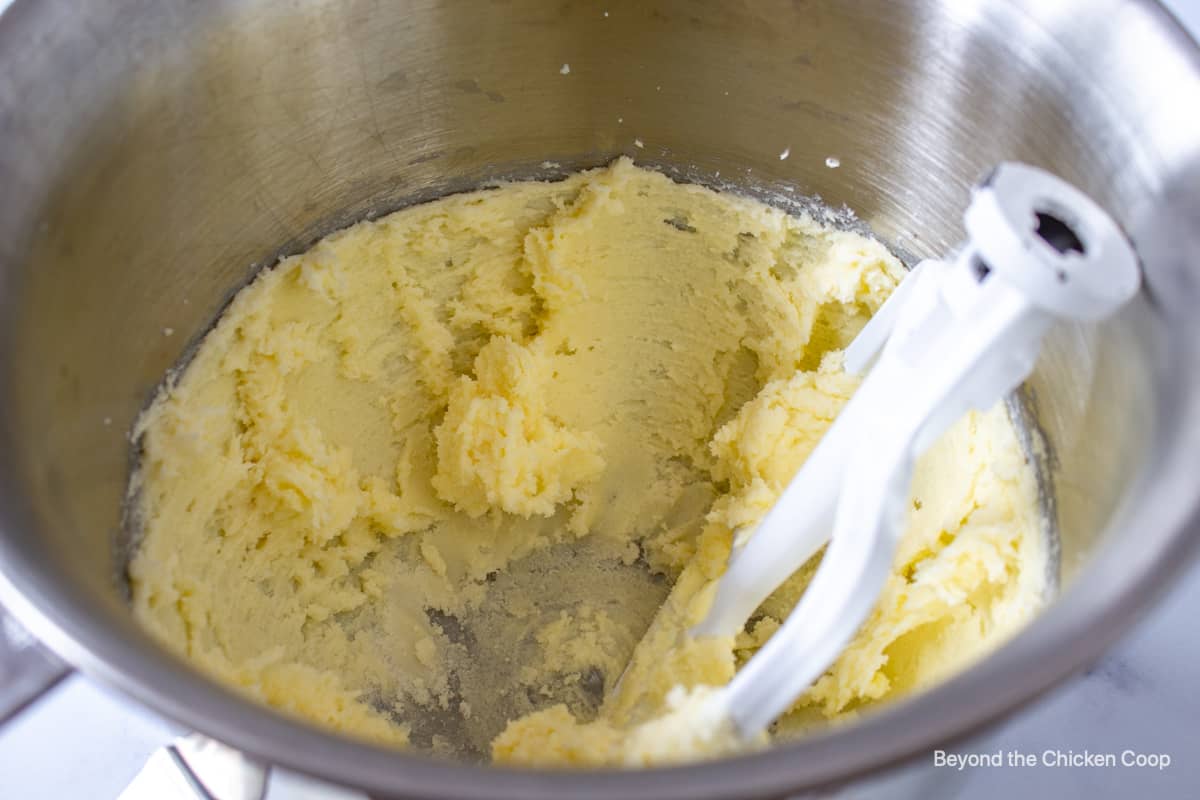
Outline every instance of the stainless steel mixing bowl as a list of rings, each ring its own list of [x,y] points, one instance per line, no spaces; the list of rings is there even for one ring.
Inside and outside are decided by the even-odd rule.
[[[262,758],[386,796],[476,798],[745,798],[838,783],[920,753],[1012,710],[1088,662],[1130,625],[1183,561],[1196,537],[1200,411],[1200,62],[1196,47],[1158,5],[1134,0],[716,2],[712,0],[621,2],[294,0],[111,0],[17,0],[0,22],[0,600],[64,661],[185,724]],[[620,152],[695,180],[808,193],[856,209],[881,237],[915,256],[939,253],[956,241],[969,184],[998,160],[1018,159],[1049,168],[1099,200],[1129,230],[1145,262],[1146,291],[1117,321],[1056,336],[1029,387],[1048,442],[1062,548],[1062,596],[1018,638],[952,682],[854,724],[735,761],[632,773],[550,773],[461,766],[378,749],[325,733],[257,706],[204,679],[150,641],[129,616],[120,578],[119,514],[128,461],[127,430],[152,389],[253,269],[358,217],[495,179],[604,163]]]

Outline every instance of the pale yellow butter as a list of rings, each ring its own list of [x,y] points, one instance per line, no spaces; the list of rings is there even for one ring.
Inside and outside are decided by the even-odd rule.
[[[903,276],[900,265],[879,243],[747,200],[677,183],[624,161],[556,183],[521,183],[447,198],[351,227],[267,271],[240,293],[183,372],[138,422],[144,453],[135,486],[143,540],[130,566],[136,616],[154,635],[213,675],[276,707],[351,735],[457,755],[519,762],[641,765],[726,751],[726,737],[671,734],[695,730],[696,698],[727,681],[785,617],[812,571],[811,564],[768,600],[737,639],[695,641],[685,633],[704,614],[737,530],[752,530],[858,384],[840,370],[840,352]],[[1003,409],[967,416],[919,463],[908,529],[877,608],[848,649],[781,722],[781,730],[798,729],[931,684],[987,651],[1037,612],[1045,585],[1045,560],[1034,478]]]

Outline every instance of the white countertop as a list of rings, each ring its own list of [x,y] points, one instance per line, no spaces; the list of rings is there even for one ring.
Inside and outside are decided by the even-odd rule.
[[[1166,798],[1200,797],[1200,695],[1193,682],[1200,659],[1200,638],[1195,618],[1200,608],[1200,565],[1196,563],[1158,607],[1097,665],[1046,696],[956,755],[1000,753],[1006,761],[1012,752],[1033,756],[1033,766],[969,766],[944,785],[954,796],[976,800],[1009,800],[1013,797]],[[177,734],[164,722],[108,690],[74,675],[0,732],[0,796],[3,800],[116,798],[154,750]],[[1045,751],[1081,754],[1167,754],[1171,760],[1169,767],[1044,766]],[[270,800],[314,800],[317,796],[287,776],[275,775],[269,793]],[[1200,0],[1165,0],[1194,35],[1200,36]],[[0,0],[1,11],[9,0]]]

